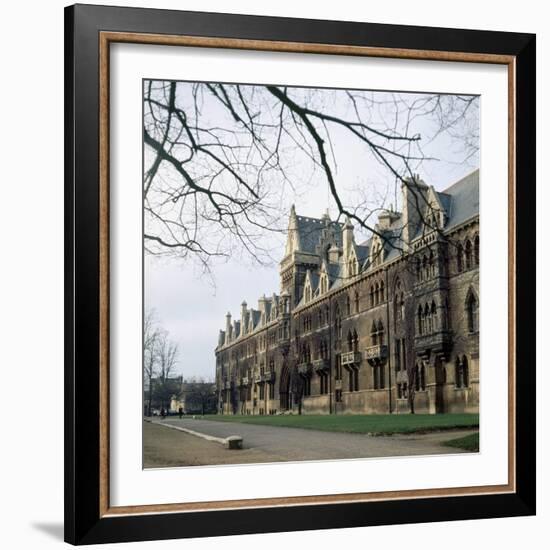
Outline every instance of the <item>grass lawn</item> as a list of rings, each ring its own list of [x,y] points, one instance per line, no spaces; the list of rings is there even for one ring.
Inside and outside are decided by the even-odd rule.
[[[440,414],[436,415],[418,414],[388,415],[281,415],[267,416],[213,415],[202,417],[208,420],[264,425],[310,429],[325,431],[360,433],[367,433],[375,435],[384,435],[414,433],[463,428],[477,428],[479,424],[479,414]]]
[[[450,440],[443,443],[443,445],[451,447],[463,449],[472,452],[479,452],[479,432],[477,432],[466,436]]]

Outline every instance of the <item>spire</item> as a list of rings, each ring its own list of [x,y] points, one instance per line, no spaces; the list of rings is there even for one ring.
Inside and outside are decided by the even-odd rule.
[[[300,242],[298,226],[298,221],[294,204],[292,204],[290,210],[288,230],[287,240],[285,252],[285,255],[291,254],[293,252],[301,249]]]
[[[354,228],[348,216],[346,219],[343,229],[342,233],[343,245],[343,249],[344,259],[347,261],[352,247],[354,243],[354,236],[353,232]]]

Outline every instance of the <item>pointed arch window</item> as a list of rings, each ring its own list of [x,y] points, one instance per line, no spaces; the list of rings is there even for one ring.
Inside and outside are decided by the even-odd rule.
[[[428,304],[425,304],[424,311],[425,326],[426,332],[428,334],[432,332],[432,321]]]
[[[359,294],[356,290],[354,296],[355,312],[358,313],[359,313],[359,309],[360,303]]]
[[[469,379],[468,364],[468,360],[464,354],[461,358],[457,356],[455,360],[455,384],[457,388],[464,388],[468,387]]]
[[[339,308],[337,307],[335,311],[334,321],[334,325],[335,337],[337,341],[340,341],[342,337],[342,326],[340,312]]]
[[[470,240],[467,240],[465,246],[465,265],[467,270],[471,269],[472,265],[472,245]]]
[[[435,259],[434,254],[432,250],[430,250],[429,260],[429,273],[430,277],[434,277],[435,275],[436,270],[435,269]]]
[[[428,259],[426,255],[424,255],[422,259],[422,273],[421,280],[426,280],[428,277]]]
[[[479,265],[479,235],[476,235],[474,239],[474,261],[476,266]]]
[[[375,346],[378,344],[378,330],[376,326],[376,322],[374,321],[373,320],[372,325],[370,331],[370,336],[372,341],[372,345]]]
[[[384,328],[383,324],[381,320],[378,321],[377,330],[378,336],[377,340],[379,345],[383,345],[384,343]]]
[[[437,329],[437,308],[435,302],[436,301],[432,301],[430,312],[431,321],[432,327],[432,331],[436,331]]]
[[[460,274],[463,270],[463,255],[464,253],[462,244],[459,243],[457,246],[456,258],[457,264],[457,270]]]
[[[478,302],[473,292],[470,288],[466,300],[466,306],[467,328],[470,333],[476,332],[478,329]]]
[[[402,290],[402,286],[399,280],[396,285],[395,297],[394,299],[395,317],[396,321],[400,321],[404,319],[404,294]]]

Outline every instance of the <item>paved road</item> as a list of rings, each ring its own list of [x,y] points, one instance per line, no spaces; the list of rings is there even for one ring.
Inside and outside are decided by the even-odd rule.
[[[261,455],[264,461],[286,461],[355,458],[413,455],[428,455],[458,453],[463,451],[442,446],[441,442],[472,433],[472,430],[439,432],[414,435],[374,436],[336,432],[329,432],[292,428],[224,422],[187,418],[167,418],[163,423],[184,427],[206,434],[224,438],[233,435],[243,436],[243,449],[256,451],[256,462]]]

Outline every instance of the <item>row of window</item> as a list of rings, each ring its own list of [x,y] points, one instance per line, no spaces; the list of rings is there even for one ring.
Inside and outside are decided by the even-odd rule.
[[[467,356],[463,355],[462,357],[457,356],[455,360],[455,387],[459,389],[469,387],[469,369]],[[419,365],[415,365],[413,374],[415,391],[426,391],[426,368],[424,364]],[[384,365],[378,364],[372,367],[373,371],[373,389],[385,389],[385,372]],[[348,391],[351,392],[359,391],[359,368],[350,368],[348,371]],[[259,399],[264,401],[266,394],[266,387],[269,399],[275,399],[275,384],[259,385]],[[319,373],[320,389],[320,394],[325,395],[329,393],[329,372]],[[409,389],[407,381],[396,384],[397,396],[398,399],[408,399]],[[303,391],[304,396],[311,396],[311,377],[302,377]],[[240,391],[240,401],[251,400],[251,386]],[[341,367],[340,365],[339,376],[335,378],[341,381]],[[341,390],[336,390],[336,395],[341,397]]]
[[[373,307],[380,304],[380,303],[384,302],[385,292],[385,286],[383,281],[379,282],[381,283],[376,283],[370,287],[369,295],[370,299],[370,306]]]
[[[436,276],[436,264],[434,255],[433,250],[430,250],[429,255],[425,254],[421,258],[417,257],[415,261],[416,276],[418,281],[422,282],[430,279]]]
[[[397,399],[405,399],[409,398],[409,391],[408,382],[397,384]],[[425,391],[425,380],[421,379],[417,376],[415,380],[415,391]]]
[[[417,319],[418,323],[417,326],[419,335],[430,334],[434,332],[438,329],[437,322],[437,308],[436,304],[434,300],[432,300],[431,305],[427,303],[422,308],[422,304],[418,306]]]

